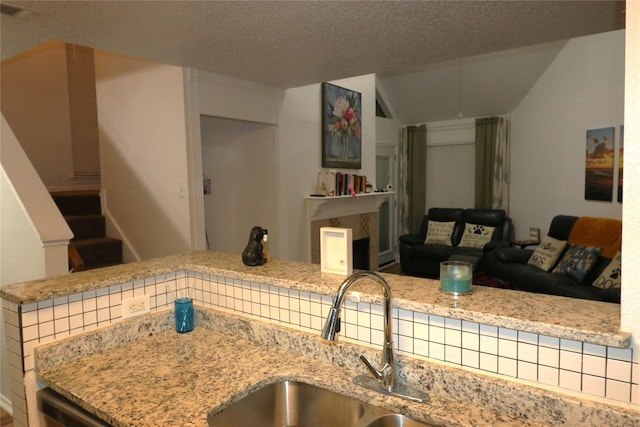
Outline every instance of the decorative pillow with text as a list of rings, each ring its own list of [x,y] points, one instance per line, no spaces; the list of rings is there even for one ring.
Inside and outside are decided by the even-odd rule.
[[[568,242],[555,239],[549,236],[545,236],[528,261],[528,264],[533,265],[542,269],[545,271],[549,271],[557,262]]]
[[[553,273],[564,274],[574,278],[580,282],[582,282],[597,260],[600,254],[601,248],[599,247],[591,247],[570,245],[556,266],[552,271]]]
[[[622,253],[618,252],[601,274],[593,283],[593,286],[598,287],[604,289],[621,289],[621,254]]]
[[[467,222],[460,242],[458,246],[460,247],[477,248],[483,248],[487,243],[491,241],[495,227],[488,226],[468,223]]]
[[[449,246],[452,246],[451,238],[453,233],[453,230],[455,225],[455,221],[448,222],[444,222],[436,221],[429,220],[428,223],[426,239],[425,240],[425,244],[437,244]]]

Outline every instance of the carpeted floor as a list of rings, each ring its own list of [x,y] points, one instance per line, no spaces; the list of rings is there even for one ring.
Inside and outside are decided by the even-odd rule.
[[[485,274],[481,272],[475,272],[473,279],[473,284],[479,286],[486,286],[499,288],[506,289],[511,289],[512,287],[509,283],[491,278]],[[393,263],[384,266],[380,268],[380,272],[388,273],[392,274],[405,275],[402,271],[399,263]]]

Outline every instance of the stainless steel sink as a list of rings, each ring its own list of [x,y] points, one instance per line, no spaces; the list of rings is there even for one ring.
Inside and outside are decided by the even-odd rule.
[[[423,423],[418,422],[400,414],[388,414],[379,417],[368,423],[365,427],[423,427],[427,425]]]
[[[426,427],[427,425],[358,400],[323,388],[296,381],[282,381],[268,385],[241,399],[218,414],[211,412],[208,416],[208,425],[212,427],[234,427],[241,426],[264,427],[367,427]]]

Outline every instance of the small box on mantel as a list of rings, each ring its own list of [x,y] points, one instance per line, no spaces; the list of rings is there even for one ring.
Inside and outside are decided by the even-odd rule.
[[[348,228],[326,227],[320,227],[320,246],[321,272],[345,275],[351,275],[353,271],[352,229]]]

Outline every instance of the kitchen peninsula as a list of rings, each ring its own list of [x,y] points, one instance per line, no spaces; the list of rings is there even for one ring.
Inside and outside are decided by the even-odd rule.
[[[505,425],[549,425],[577,416],[593,421],[592,426],[613,420],[624,425],[638,425],[637,406],[581,395],[577,397],[514,380],[519,376],[497,371],[498,378],[482,363],[485,356],[504,357],[476,347],[476,365],[464,356],[475,350],[466,343],[472,335],[480,342],[491,334],[494,341],[536,346],[523,340],[535,337],[538,346],[554,340],[627,352],[631,336],[619,330],[619,305],[575,300],[482,287],[456,301],[439,291],[437,281],[384,274],[393,291],[394,324],[402,374],[412,383],[430,392],[433,400],[422,407],[393,399],[383,399],[351,385],[350,378],[362,370],[356,357],[362,352],[375,359],[378,353],[378,310],[383,300],[376,287],[365,283],[357,287],[362,302],[347,304],[344,320],[340,346],[332,347],[319,343],[318,335],[334,293],[345,277],[321,273],[318,265],[275,260],[261,267],[244,267],[239,255],[213,252],[197,252],[185,255],[158,259],[4,287],[1,291],[5,313],[11,312],[28,340],[31,313],[53,308],[50,322],[57,323],[56,307],[67,304],[66,331],[55,325],[53,334],[43,335],[44,325],[37,324],[37,338],[20,343],[26,372],[34,369],[33,349],[39,344],[51,342],[37,351],[37,368],[42,381],[78,398],[91,389],[65,382],[65,370],[127,356],[125,364],[145,378],[145,369],[157,370],[163,377],[147,387],[167,385],[182,361],[189,379],[207,378],[204,404],[192,416],[223,407],[261,384],[279,378],[296,379],[355,395],[361,399],[401,409],[411,417],[447,425],[478,425],[478,420]],[[171,329],[172,302],[175,295],[189,292],[198,306],[198,325],[192,334],[178,335]],[[152,425],[133,418],[120,418],[110,408],[120,399],[134,399],[122,386],[105,397],[81,402],[117,425]],[[152,313],[123,321],[118,308],[123,298],[149,294]],[[182,388],[178,388],[163,396],[154,388],[137,388],[138,398],[161,399],[147,403],[164,408]],[[74,303],[94,300],[82,311],[83,326],[73,326]],[[246,352],[280,360],[248,358],[245,363],[237,356]],[[225,362],[238,365],[239,376],[234,376]],[[69,354],[82,354],[82,361],[69,359]],[[169,361],[156,356],[176,355]],[[205,425],[201,417],[192,425]],[[118,328],[137,331],[131,335]],[[216,368],[224,374],[217,380]],[[64,361],[53,365],[48,360]],[[520,364],[517,354],[512,361]],[[98,343],[109,343],[102,349]],[[59,357],[50,358],[51,351]]]

